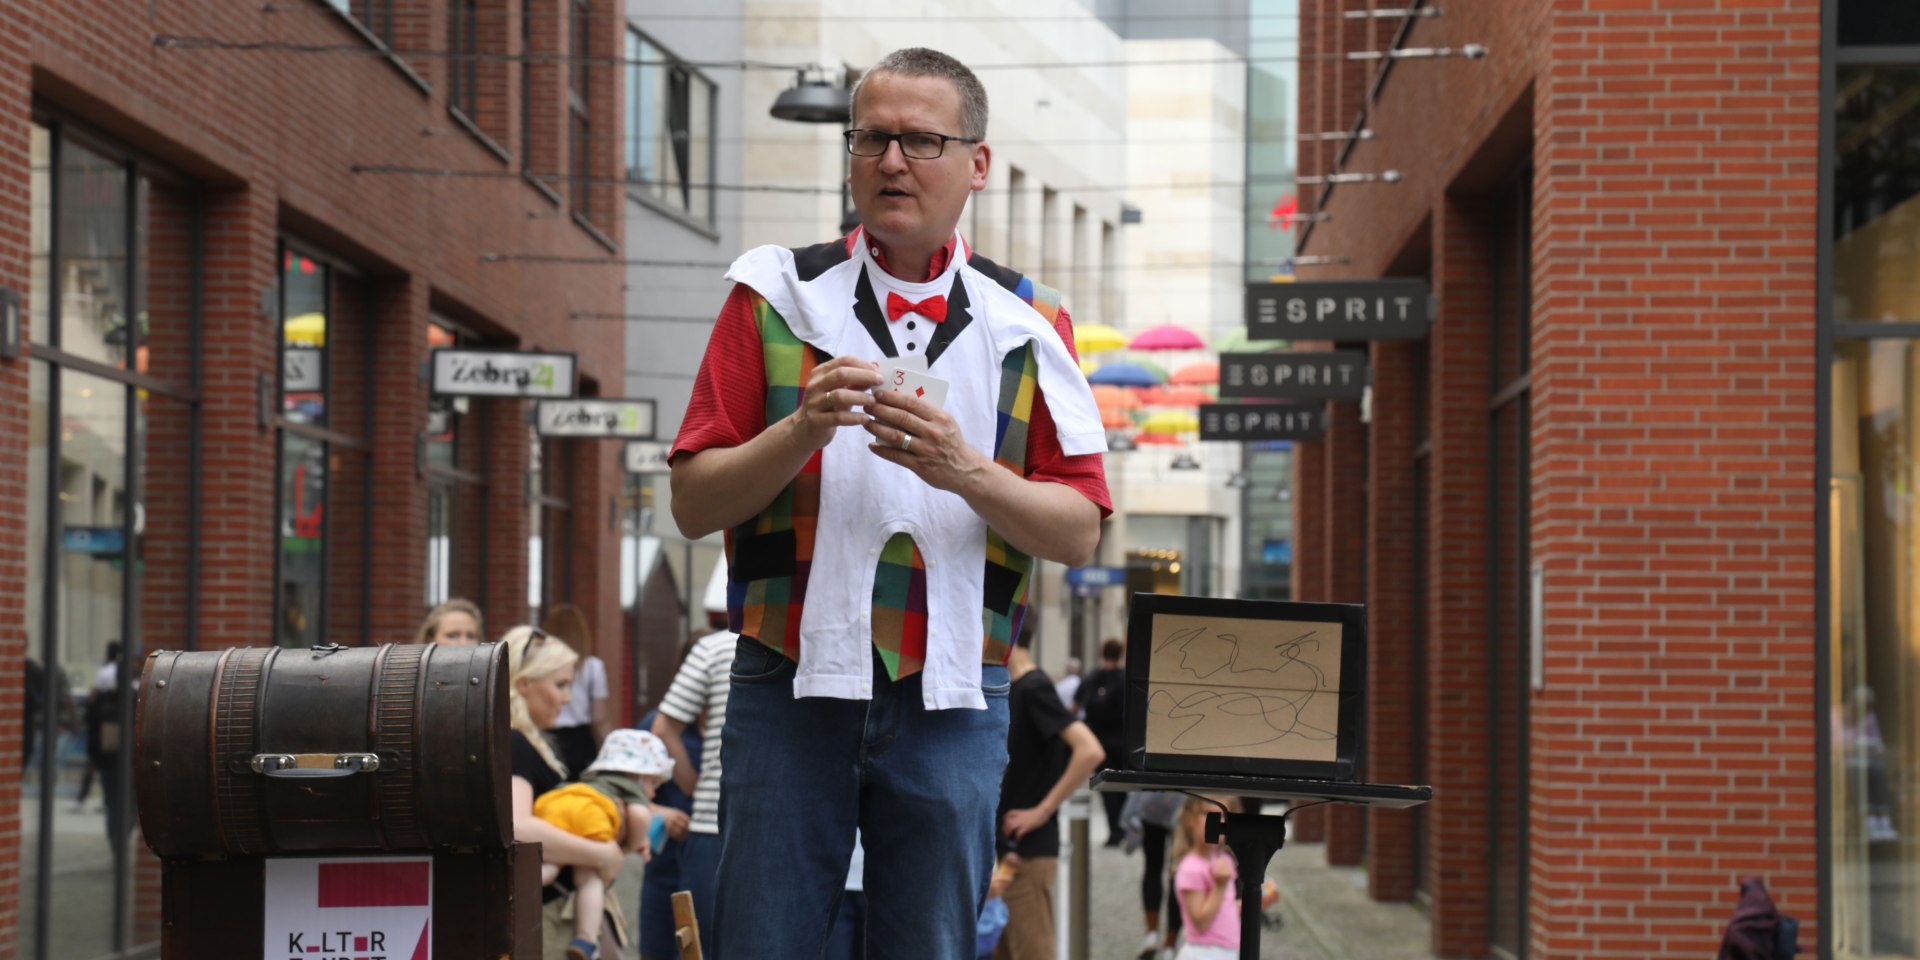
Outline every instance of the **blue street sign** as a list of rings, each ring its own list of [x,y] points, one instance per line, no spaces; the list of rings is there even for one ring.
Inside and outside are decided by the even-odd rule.
[[[1119,586],[1125,582],[1125,569],[1117,567],[1087,567],[1083,568],[1069,568],[1066,572],[1067,583],[1074,586],[1095,587]]]
[[[124,552],[125,544],[124,529],[117,526],[75,526],[64,528],[62,532],[63,548],[70,552],[98,555],[116,556]]]

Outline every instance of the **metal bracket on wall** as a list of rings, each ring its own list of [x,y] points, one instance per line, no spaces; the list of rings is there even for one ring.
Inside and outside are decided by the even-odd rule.
[[[266,432],[274,423],[273,407],[273,386],[272,379],[267,373],[261,373],[257,375],[256,388],[257,414],[257,426],[261,432]]]

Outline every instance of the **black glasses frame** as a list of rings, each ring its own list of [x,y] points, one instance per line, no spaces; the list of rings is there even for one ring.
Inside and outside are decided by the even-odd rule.
[[[937,159],[943,156],[945,146],[950,142],[977,144],[983,141],[979,138],[946,135],[928,131],[910,131],[895,133],[863,128],[856,128],[842,132],[849,155],[864,157],[884,157],[892,143],[899,142],[903,156],[909,159],[928,160]],[[938,137],[940,142],[939,150],[931,156],[916,156],[908,151],[904,137]],[[855,137],[862,134],[884,138],[879,152],[868,154],[859,153],[854,150]]]

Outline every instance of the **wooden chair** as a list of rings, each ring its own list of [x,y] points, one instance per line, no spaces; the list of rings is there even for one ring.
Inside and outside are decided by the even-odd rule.
[[[672,894],[671,898],[676,929],[675,936],[683,960],[704,960],[696,920],[696,915],[692,894],[687,891],[679,891]]]

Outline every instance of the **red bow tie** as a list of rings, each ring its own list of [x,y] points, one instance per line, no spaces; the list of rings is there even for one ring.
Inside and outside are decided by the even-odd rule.
[[[889,292],[887,304],[887,313],[890,322],[897,321],[907,313],[917,313],[937,323],[943,322],[947,314],[947,302],[944,296],[938,295],[927,298],[917,303],[910,301],[893,292]]]

